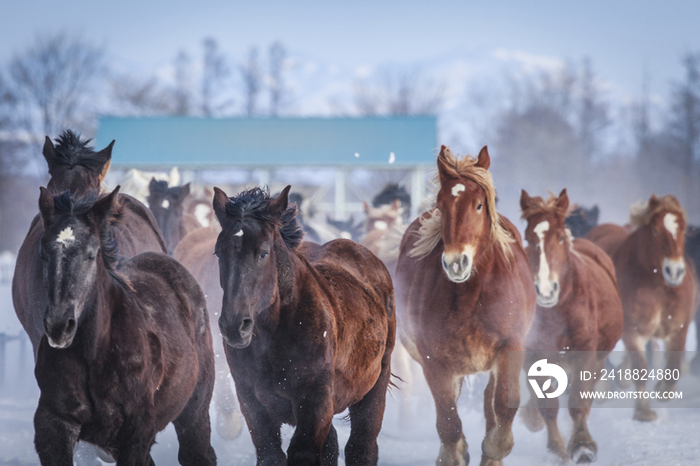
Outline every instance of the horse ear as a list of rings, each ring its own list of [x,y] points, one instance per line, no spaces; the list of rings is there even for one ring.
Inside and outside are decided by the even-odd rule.
[[[218,220],[223,228],[225,222],[226,216],[226,204],[228,203],[229,199],[225,192],[217,187],[214,187],[214,195],[212,203],[214,211]]]
[[[370,214],[370,207],[368,203],[364,200],[362,201],[365,214],[368,215]]]
[[[153,192],[157,185],[157,181],[155,177],[151,177],[151,179],[149,183],[149,192]]]
[[[99,180],[102,182],[106,176],[109,169],[111,163],[111,159],[112,151],[115,141],[114,139],[107,147],[95,154],[95,157],[102,162],[103,167],[100,174]]]
[[[275,217],[280,218],[287,208],[288,204],[288,195],[292,185],[287,185],[282,191],[276,198],[271,201],[268,207],[268,212]]]
[[[438,171],[441,186],[446,184],[446,183],[450,177],[448,173],[449,171],[447,167],[447,159],[452,156],[450,148],[442,144],[441,149],[437,159]]]
[[[47,162],[49,169],[49,173],[51,170],[55,156],[55,149],[53,144],[49,136],[45,136],[45,143],[43,149],[43,155]]]
[[[187,185],[182,186],[178,196],[180,201],[183,201],[190,193],[190,183],[185,184]]]
[[[658,206],[659,204],[659,202],[655,194],[652,194],[648,204],[650,209],[652,209]]]
[[[50,224],[53,217],[54,209],[54,198],[45,187],[40,187],[39,208],[45,228],[49,224]]]
[[[559,195],[557,200],[556,203],[557,208],[564,212],[567,212],[569,205],[569,200],[566,188],[564,188]]]
[[[485,145],[480,151],[478,155],[476,166],[480,167],[486,170],[488,170],[490,166],[490,155],[489,157],[487,146]]]
[[[599,207],[596,205],[594,205],[589,212],[589,220],[592,224],[596,224],[598,223],[599,213]]]
[[[521,192],[521,196],[520,201],[521,211],[525,212],[528,208],[532,206],[532,199],[524,189],[522,189]]]
[[[118,185],[112,192],[95,202],[90,211],[97,225],[103,225],[104,223],[109,217],[116,204],[117,198],[120,188]]]

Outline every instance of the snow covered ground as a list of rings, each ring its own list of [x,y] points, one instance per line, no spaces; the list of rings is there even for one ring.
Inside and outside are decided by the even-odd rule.
[[[659,419],[651,423],[632,421],[632,409],[598,407],[592,410],[589,420],[589,428],[598,445],[598,465],[671,466],[697,465],[700,461],[700,408],[669,408],[656,404]],[[0,352],[0,466],[26,466],[39,464],[33,445],[33,417],[39,394],[33,375],[33,360],[29,340],[10,340]],[[379,438],[380,465],[426,466],[434,464],[440,446],[435,427],[435,412],[432,399],[420,374],[411,401],[413,408],[408,420],[399,418],[399,399],[405,392],[394,390],[387,396],[387,408],[383,428]],[[481,453],[480,446],[485,427],[481,400],[487,376],[481,375],[465,383],[459,407],[473,464],[478,464]],[[515,447],[503,463],[507,466],[558,465],[557,459],[545,451],[546,435],[545,430],[535,433],[529,432],[518,417],[514,424]],[[254,449],[249,434],[245,431],[236,441],[226,442],[213,433],[212,441],[221,465],[255,465]],[[171,424],[167,429],[158,435],[152,454],[157,465],[177,465],[177,440]],[[683,404],[700,406],[700,379],[685,375],[678,386],[684,393]],[[7,286],[0,286],[0,323],[14,316]],[[349,424],[339,414],[334,421],[342,448],[349,435]],[[561,409],[559,415],[560,430],[568,437],[572,426],[567,410]],[[293,431],[291,427],[285,426],[282,431],[286,446]],[[694,329],[690,329],[688,349],[694,349]]]

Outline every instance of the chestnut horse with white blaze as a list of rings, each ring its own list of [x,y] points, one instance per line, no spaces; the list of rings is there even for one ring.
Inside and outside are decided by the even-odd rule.
[[[214,210],[222,228],[214,249],[219,260],[221,286],[225,292],[219,325],[226,344],[225,350],[238,395],[256,450],[258,465],[338,465],[338,440],[332,421],[334,415],[349,409],[351,432],[345,450],[345,465],[376,465],[378,460],[377,440],[384,412],[386,393],[391,373],[390,362],[395,340],[395,321],[393,287],[387,268],[364,247],[352,241],[341,239],[331,241],[322,246],[302,241],[303,231],[296,221],[296,205],[288,206],[289,185],[275,199],[257,187],[231,198],[215,187]],[[281,447],[280,428],[282,423],[297,426],[285,455]]]
[[[657,338],[664,340],[667,353],[666,369],[679,374],[689,325],[696,307],[695,272],[692,263],[685,261],[685,241],[686,215],[676,198],[670,195],[659,197],[652,195],[648,202],[631,208],[631,224],[636,228],[632,231],[616,225],[604,224],[592,229],[587,237],[605,250],[613,258],[624,314],[624,328],[622,338],[627,352],[626,367],[646,373],[648,368],[644,350],[648,341]],[[634,418],[641,421],[652,421],[658,416],[650,407],[648,399],[641,398],[636,403]],[[657,382],[656,390],[664,392],[674,391],[677,380],[664,380]],[[641,376],[635,383],[637,390],[644,390],[646,382]]]
[[[526,251],[537,292],[537,313],[527,341],[526,367],[547,356],[539,352],[561,352],[560,358],[547,362],[559,364],[575,375],[585,369],[600,374],[608,354],[622,335],[623,313],[612,260],[602,249],[586,239],[573,238],[565,223],[570,202],[565,188],[557,198],[553,194],[546,200],[540,197],[531,197],[523,189],[520,201],[522,216],[527,222],[525,237],[528,243]],[[570,458],[576,463],[589,463],[595,461],[597,454],[597,445],[588,431],[587,422],[592,399],[582,399],[581,392],[593,392],[596,379],[584,381],[579,377],[573,377],[569,399],[569,412],[573,421],[573,434],[566,448],[557,424],[559,402],[557,398],[546,398],[539,401],[530,388],[530,401],[523,411],[526,427],[538,432],[546,423],[548,437],[547,448],[566,462]]]
[[[453,156],[449,148],[443,145],[437,160],[439,188],[435,208],[425,213],[410,225],[402,240],[396,274],[397,306],[402,341],[409,353],[422,367],[436,404],[437,428],[441,443],[437,464],[462,466],[469,463],[468,447],[456,406],[464,376],[489,371],[490,377],[484,395],[486,434],[482,444],[482,465],[499,465],[513,447],[512,424],[517,408],[509,408],[509,399],[519,403],[518,375],[524,358],[525,338],[534,318],[536,299],[532,278],[519,233],[512,223],[496,211],[495,190],[489,169],[490,159],[486,146],[481,150],[477,159],[470,156],[459,158]]]

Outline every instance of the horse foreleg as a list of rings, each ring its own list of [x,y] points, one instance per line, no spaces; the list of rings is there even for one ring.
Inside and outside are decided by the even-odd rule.
[[[150,454],[150,449],[155,442],[156,432],[153,419],[146,416],[141,417],[126,419],[122,425],[117,436],[117,449],[115,458],[118,465],[140,465],[145,466],[154,464]],[[145,413],[145,409],[140,412]]]
[[[337,466],[338,462],[339,452],[339,448],[337,434],[336,430],[332,424],[331,424],[330,428],[322,449],[322,466]]]
[[[573,421],[573,433],[568,445],[567,451],[569,456],[574,463],[590,463],[596,461],[597,451],[597,444],[592,438],[588,430],[587,421],[590,411],[592,400],[591,398],[583,398],[580,393],[585,392],[593,393],[597,381],[595,379],[587,380],[583,380],[579,377],[574,377],[572,382],[570,394],[568,402],[569,408],[569,413]],[[574,366],[572,372],[577,375],[583,370],[591,370],[595,369],[595,373],[600,373],[605,364],[605,359],[595,362],[590,359],[587,361],[582,359],[578,364]]]
[[[35,437],[34,442],[42,466],[73,466],[73,454],[80,430],[80,426],[76,424],[72,424],[56,416],[53,411],[43,406],[41,400],[34,418]]]
[[[304,386],[304,394],[295,396],[292,401],[294,415],[296,422],[296,428],[287,451],[287,466],[320,466],[324,444],[329,434],[332,425],[333,411],[333,402],[330,384],[325,380],[312,386]]]
[[[512,423],[518,407],[509,408],[509,402],[515,406],[519,406],[519,375],[524,358],[524,351],[514,351],[502,350],[496,360],[495,365],[491,370],[489,382],[484,395],[484,407],[486,418],[486,435],[482,443],[482,464],[499,464],[502,459],[511,452],[514,442],[512,432]]]
[[[525,406],[520,411],[520,415],[526,427],[532,432],[540,431],[545,426],[543,417],[542,417],[536,396],[531,386],[527,384],[529,399]],[[531,353],[529,353],[530,357],[527,358],[526,368],[530,366],[539,359]]]
[[[682,369],[681,365],[684,357],[687,332],[687,326],[681,327],[665,339],[666,369],[663,373],[663,378],[659,379],[654,389],[665,394],[675,391],[678,379],[674,377],[674,370],[680,376]],[[659,401],[668,401],[670,398],[661,397]]]
[[[648,338],[642,336],[632,332],[623,334],[623,339],[631,367],[631,372],[627,374],[627,369],[620,372],[621,379],[628,380],[633,378],[635,368],[639,373],[646,372],[648,367],[644,352]],[[639,397],[636,402],[635,407],[634,419],[647,422],[655,420],[658,416],[650,407],[649,400],[643,397]],[[641,392],[646,390],[646,381],[639,377],[634,383],[637,391]]]
[[[345,448],[345,461],[348,466],[353,465],[373,466],[377,464],[378,458],[378,450],[377,439],[382,423],[386,400],[386,394],[391,374],[390,355],[385,355],[382,364],[382,370],[378,379],[370,391],[357,403],[349,408],[351,423],[351,434]]]
[[[251,389],[246,385],[237,381],[236,385],[237,393],[241,406],[241,410],[245,418],[256,450],[257,461],[256,466],[287,466],[287,460],[285,455],[281,448],[280,423],[275,423],[271,418],[266,409],[255,396]]]
[[[426,381],[427,381],[435,402],[437,418],[437,429],[441,444],[439,455],[436,464],[447,466],[466,466],[469,462],[468,445],[462,429],[462,424],[458,414],[456,402],[459,397],[464,376],[445,372],[440,368],[425,364],[423,367]]]

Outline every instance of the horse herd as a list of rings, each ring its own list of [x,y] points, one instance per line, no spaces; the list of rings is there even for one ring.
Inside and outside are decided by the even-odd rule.
[[[101,187],[110,165],[113,143],[98,153],[74,133],[67,130],[53,143],[47,136],[43,150],[51,179],[39,195],[39,211],[18,254],[12,289],[15,312],[33,343],[40,397],[34,420],[36,449],[42,465],[72,465],[75,445],[94,449],[94,455],[126,465],[154,465],[150,452],[157,433],[173,422],[179,442],[178,460],[184,465],[216,464],[208,406],[213,402],[216,431],[224,438],[235,438],[242,428],[242,413],[255,446],[258,465],[336,465],[339,457],[338,437],[331,420],[347,409],[351,427],[344,458],[347,465],[376,465],[386,394],[394,372],[397,384],[412,377],[407,354],[421,366],[435,403],[440,446],[437,465],[468,465],[469,448],[456,407],[465,375],[489,372],[484,398],[486,431],[481,443],[481,465],[500,465],[514,445],[512,426],[519,402],[519,373],[547,352],[562,353],[556,362],[574,373],[582,368],[603,368],[608,354],[621,338],[627,351],[625,367],[646,370],[645,347],[650,340],[663,339],[668,350],[667,368],[680,370],[687,331],[698,304],[695,265],[686,256],[685,233],[688,229],[687,253],[700,251],[700,237],[687,227],[684,211],[673,196],[653,197],[633,211],[630,226],[596,225],[599,211],[573,211],[566,190],[545,199],[521,191],[526,247],[517,228],[498,212],[487,147],[476,156],[457,157],[444,145],[438,155],[435,204],[407,226],[404,222],[408,198],[388,193],[372,207],[365,202],[366,220],[361,240],[337,239],[320,244],[303,240],[322,236],[303,220],[288,186],[275,196],[257,187],[232,196],[215,187],[210,202],[188,201],[190,186],[176,187],[151,179],[147,207],[132,196]],[[579,392],[593,389],[594,381],[574,381],[568,401],[574,429],[567,445],[557,426],[558,399],[538,404],[533,392],[521,415],[530,430],[547,429],[547,448],[565,462],[595,462],[598,448],[586,426],[592,400],[580,400]],[[634,418],[647,422],[657,417],[645,399],[637,401]],[[286,452],[282,450],[281,424],[296,426]],[[211,209],[208,227],[193,217],[197,205]],[[673,392],[676,381],[663,380],[655,389]],[[229,370],[235,384],[235,396],[228,381]]]

